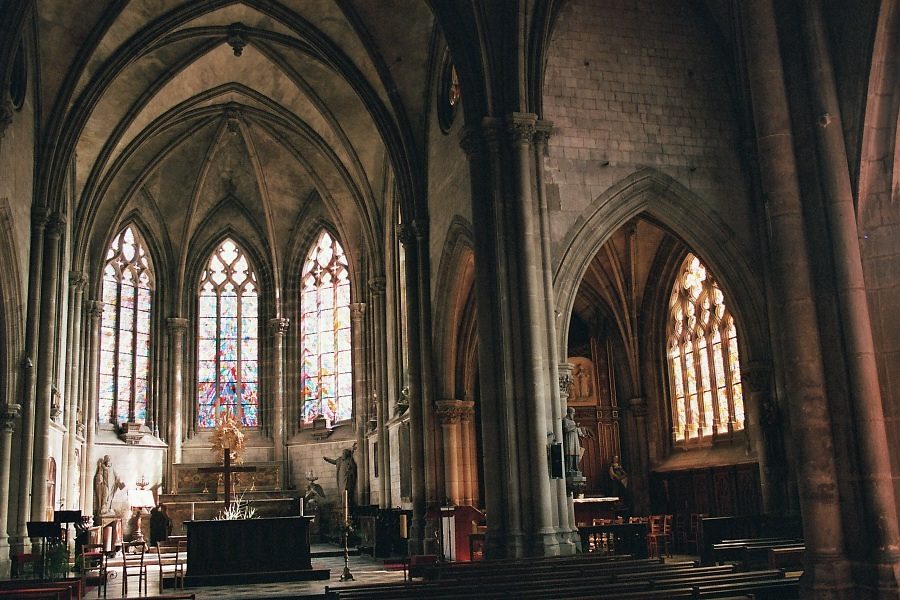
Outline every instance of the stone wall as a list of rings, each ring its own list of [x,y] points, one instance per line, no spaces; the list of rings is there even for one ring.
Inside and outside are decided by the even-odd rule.
[[[708,202],[710,210],[722,216],[749,249],[756,229],[751,226],[745,174],[739,160],[739,136],[734,117],[736,110],[729,87],[724,50],[713,42],[712,29],[703,27],[704,16],[688,2],[609,2],[601,0],[580,0],[566,4],[559,17],[550,46],[545,77],[544,117],[555,124],[545,164],[548,199],[552,213],[552,235],[557,258],[564,249],[558,246],[574,220],[605,190],[636,170],[647,167],[660,170]]]

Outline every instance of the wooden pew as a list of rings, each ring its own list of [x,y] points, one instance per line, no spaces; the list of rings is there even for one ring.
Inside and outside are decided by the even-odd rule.
[[[52,594],[57,594],[61,591],[65,593],[60,597],[66,600],[82,600],[84,592],[80,578],[68,578],[54,581],[28,580],[0,580],[0,598],[16,597],[16,593],[21,593],[23,598],[39,598],[42,590]],[[56,597],[50,595],[47,597]]]
[[[768,566],[773,569],[800,570],[803,568],[803,559],[805,552],[805,545],[801,545],[772,548],[768,549]]]
[[[760,538],[725,540],[713,545],[713,562],[719,563],[732,560],[741,562],[747,568],[761,567],[767,565],[768,549],[784,547],[795,547],[803,544],[803,541],[793,538],[772,537],[772,538]]]
[[[587,571],[574,576],[569,572],[554,570],[537,572],[530,575],[519,573],[511,575],[498,571],[483,573],[481,578],[442,579],[438,582],[426,582],[410,585],[396,584],[326,588],[326,597],[343,600],[405,599],[426,598],[430,600],[468,599],[474,596],[486,600],[497,598],[518,598],[524,600],[538,600],[544,598],[585,598],[585,590],[590,590],[590,598],[690,598],[698,594],[698,589],[717,588],[708,597],[727,595],[740,597],[741,585],[763,588],[784,576],[783,571],[727,572],[728,568],[698,569],[693,573],[681,566],[666,572],[663,564],[638,566],[644,569],[644,574],[615,582],[608,573],[594,573]],[[725,595],[715,586],[733,585]]]
[[[713,544],[726,540],[747,539],[760,539],[774,537],[798,539],[802,538],[802,526],[799,516],[793,515],[771,515],[749,515],[725,517],[701,517],[698,530],[700,561],[702,565],[708,565],[714,563],[713,550]]]

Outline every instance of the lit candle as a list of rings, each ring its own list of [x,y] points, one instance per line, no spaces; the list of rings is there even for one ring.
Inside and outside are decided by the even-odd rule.
[[[304,498],[300,498],[300,510],[299,512],[300,516],[304,516],[304,503],[305,499]]]
[[[191,502],[191,519],[192,521],[195,520],[195,506],[194,502]]]
[[[408,538],[407,520],[407,514],[400,514],[400,536],[403,540]]]
[[[349,506],[348,491],[344,489],[343,494],[343,507],[344,521],[345,523],[349,521]]]

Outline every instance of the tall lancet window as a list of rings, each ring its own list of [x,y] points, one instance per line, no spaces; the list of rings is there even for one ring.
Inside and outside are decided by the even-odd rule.
[[[148,384],[150,377],[150,328],[154,283],[152,265],[146,250],[146,246],[136,228],[130,225],[113,238],[107,252],[102,293],[103,311],[101,325],[98,419],[100,423],[146,422],[147,417]]]
[[[350,306],[350,285],[347,259],[339,242],[323,230],[308,254],[302,270],[300,286],[301,326],[301,421],[308,424],[320,414],[330,423],[348,419],[352,417],[352,384]]]
[[[672,415],[673,437],[676,442],[711,440],[715,436],[742,429],[744,425],[744,409],[737,336],[734,320],[726,305],[724,295],[714,277],[695,255],[688,254],[680,270],[669,301],[668,355],[672,396]]]
[[[259,288],[256,275],[245,255],[233,240],[225,239],[213,253],[200,277],[198,315],[198,393],[198,426],[202,428],[214,427],[219,416],[226,412],[233,414],[245,428],[257,426],[259,417],[258,334],[258,318]]]

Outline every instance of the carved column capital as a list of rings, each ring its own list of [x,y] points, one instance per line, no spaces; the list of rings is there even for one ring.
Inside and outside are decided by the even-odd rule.
[[[9,97],[8,89],[4,86],[3,88],[0,88],[0,94],[2,94],[2,101],[0,101],[0,138],[3,138],[6,130],[12,123],[15,112],[15,108]]]
[[[400,227],[398,233],[398,238],[400,242],[406,249],[416,242],[416,233],[412,223],[403,223]]]
[[[274,318],[270,319],[268,323],[271,331],[274,335],[279,336],[285,335],[289,328],[290,323],[290,319],[281,317],[283,318]]]
[[[450,399],[451,400],[442,400],[436,401],[436,414],[441,424],[444,425],[470,421],[474,412],[474,402],[470,401]]]
[[[482,158],[486,152],[486,147],[484,138],[482,132],[477,128],[466,126],[459,131],[459,143],[469,160],[476,160]]]
[[[50,215],[46,225],[46,234],[50,237],[59,239],[65,227],[66,223],[65,215],[62,213],[57,211]]]
[[[565,400],[568,398],[570,387],[573,381],[572,373],[574,368],[572,364],[567,362],[558,364],[558,384],[562,399]]]
[[[12,433],[14,429],[15,420],[18,416],[22,406],[18,404],[5,404],[0,410],[0,428],[3,432]]]
[[[516,145],[522,145],[526,146],[531,144],[535,134],[535,128],[536,116],[531,113],[520,113],[516,112],[508,116],[506,122],[506,133],[509,141]]]
[[[741,365],[741,379],[744,386],[748,393],[761,392],[765,392],[769,390],[769,380],[771,371],[769,367],[766,363],[758,361],[754,361]]]
[[[187,328],[188,322],[187,318],[175,317],[166,318],[167,330],[170,335],[176,335],[183,334]]]
[[[351,320],[353,322],[360,322],[363,318],[365,314],[366,304],[363,302],[355,302],[350,304]]]
[[[534,129],[534,144],[540,147],[546,147],[553,129],[553,125],[551,121],[539,119],[535,122]]]
[[[102,316],[103,310],[103,303],[97,300],[93,300],[88,303],[88,311],[91,318],[97,320]]]
[[[637,417],[646,417],[647,413],[647,405],[645,397],[633,397],[628,400],[629,406],[633,414]]]
[[[69,272],[69,278],[70,286],[77,292],[83,291],[84,287],[88,284],[88,279],[85,273],[81,271],[73,271],[75,270]]]
[[[386,287],[386,278],[379,276],[370,279],[368,284],[370,292],[374,294],[384,294]]]
[[[32,228],[36,230],[43,230],[47,224],[49,216],[49,209],[44,206],[33,206],[31,213]]]

